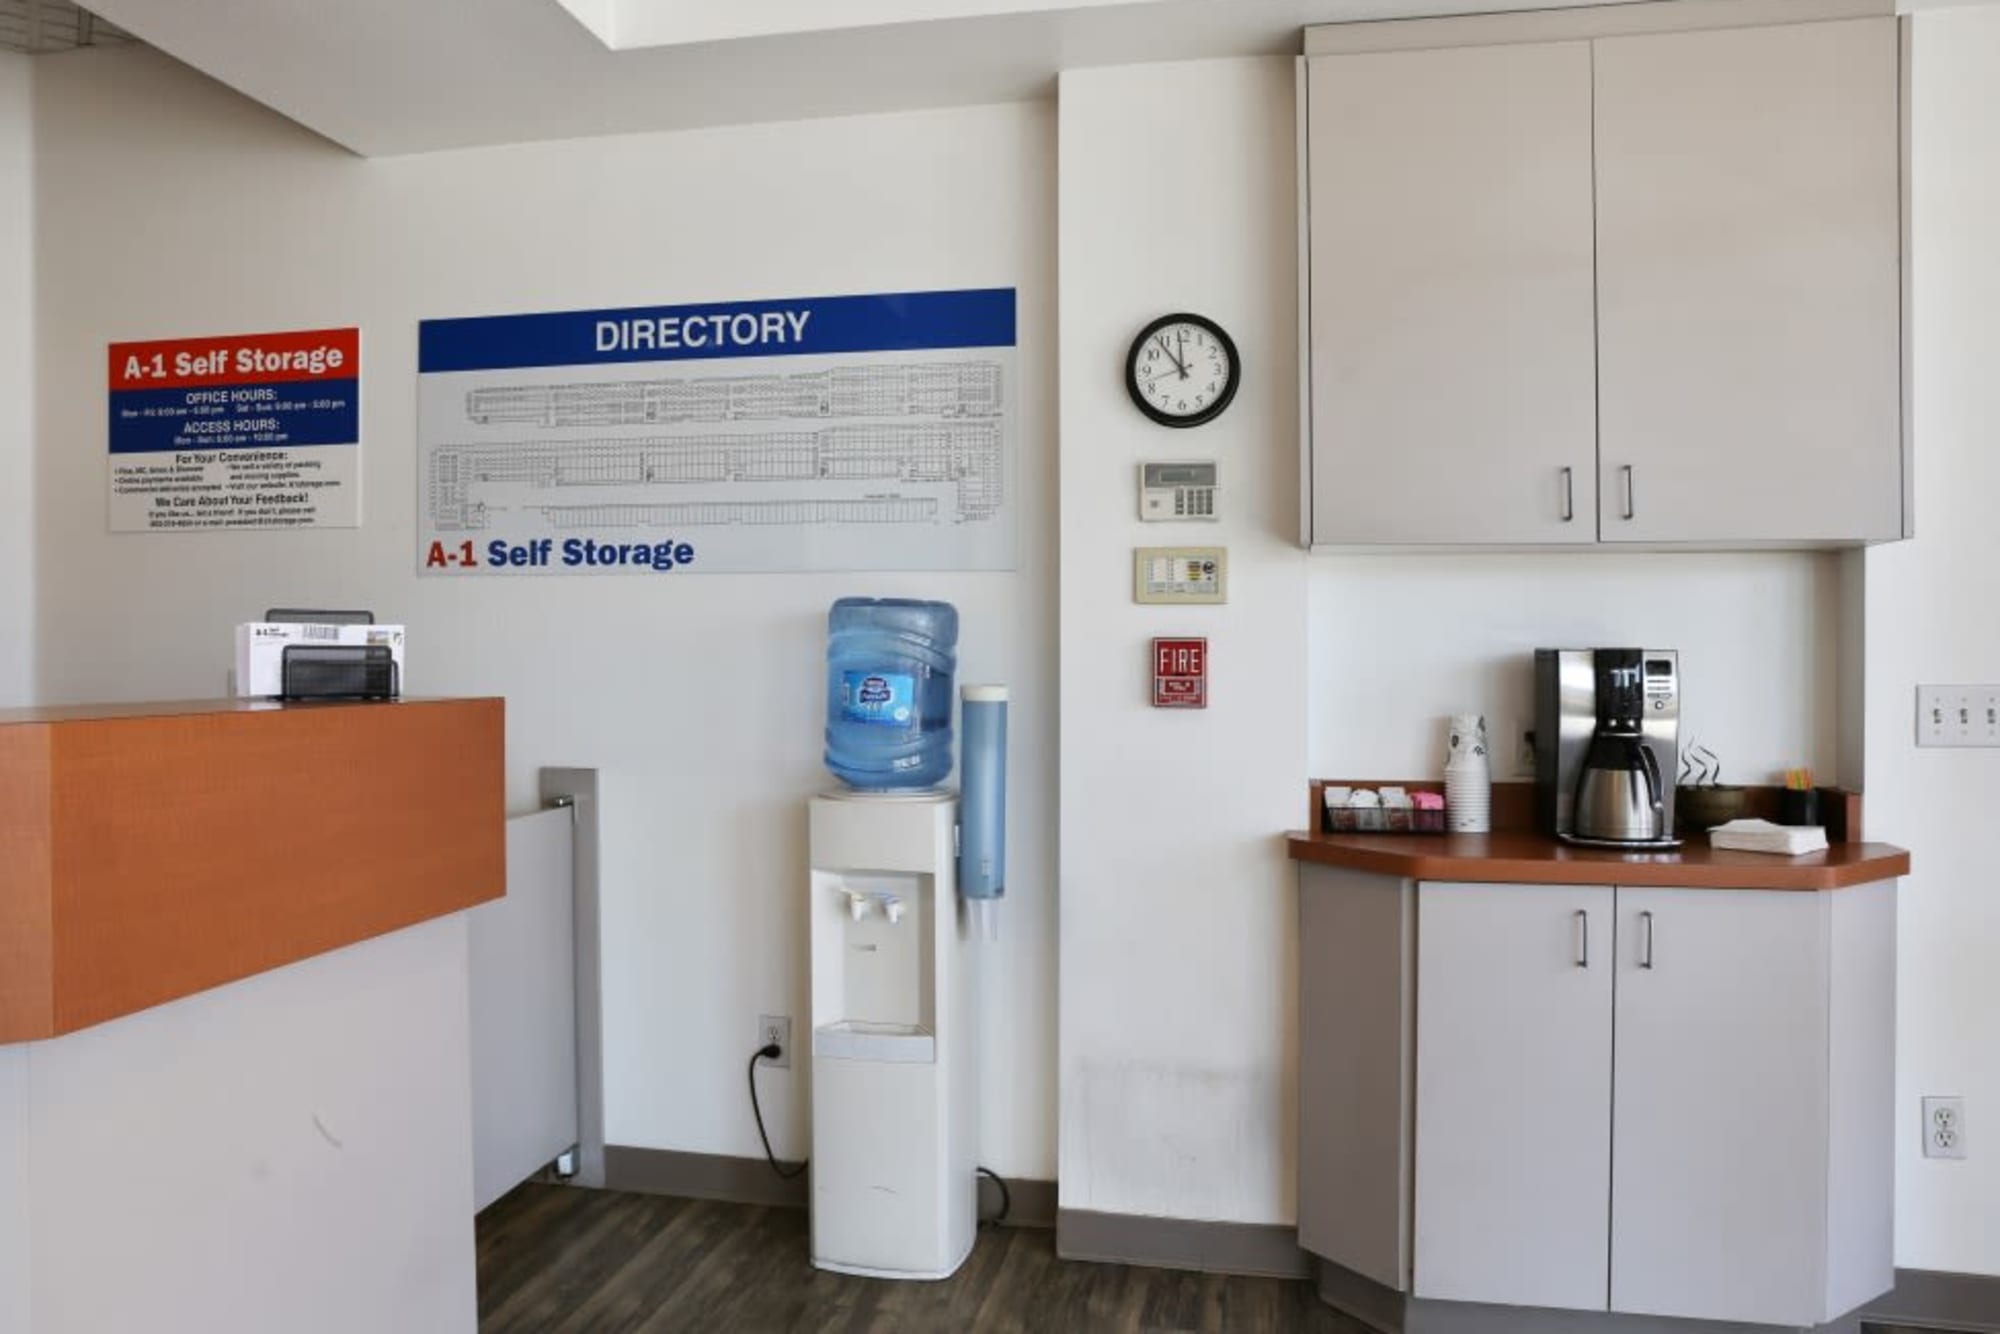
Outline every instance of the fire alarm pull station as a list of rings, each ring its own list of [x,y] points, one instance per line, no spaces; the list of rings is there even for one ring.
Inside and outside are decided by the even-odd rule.
[[[1205,708],[1207,700],[1206,687],[1206,637],[1182,638],[1155,638],[1152,642],[1154,674],[1153,705],[1160,708]]]

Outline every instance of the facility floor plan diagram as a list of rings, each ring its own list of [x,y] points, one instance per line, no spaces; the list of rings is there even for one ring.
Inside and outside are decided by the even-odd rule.
[[[513,370],[425,378],[424,519],[429,538],[454,543],[502,532],[511,540],[584,532],[644,541],[669,536],[703,544],[713,563],[732,554],[731,532],[757,534],[730,568],[809,568],[841,533],[849,568],[949,567],[1011,559],[1009,367],[990,350],[925,354],[922,360],[878,360],[895,354],[863,354],[867,363],[737,374],[714,362],[648,367],[645,376],[607,380],[597,366],[591,378],[567,383],[543,368],[524,383],[492,383],[532,374]],[[790,530],[809,530],[807,544],[786,540]],[[433,380],[478,381],[447,389]]]

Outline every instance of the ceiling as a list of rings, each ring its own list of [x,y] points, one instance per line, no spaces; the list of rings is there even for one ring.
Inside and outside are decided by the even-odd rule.
[[[1561,6],[1578,0],[764,0],[314,0],[94,0],[99,13],[165,52],[360,154],[371,156],[606,134],[1022,100],[1048,95],[1063,68],[1297,51],[1305,23]],[[805,31],[833,15],[851,27]]]

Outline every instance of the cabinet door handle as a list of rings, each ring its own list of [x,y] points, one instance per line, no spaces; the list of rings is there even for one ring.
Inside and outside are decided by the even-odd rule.
[[[1577,910],[1573,916],[1577,927],[1577,950],[1575,962],[1577,967],[1587,969],[1589,965],[1589,922],[1587,910]]]
[[[1636,510],[1634,466],[1625,464],[1621,469],[1624,497],[1623,518],[1628,521],[1635,518]]]
[[[1566,466],[1560,469],[1563,490],[1561,520],[1566,523],[1574,521],[1573,478],[1573,467]]]
[[[1654,969],[1654,925],[1652,911],[1642,911],[1639,915],[1642,930],[1640,968],[1650,970]]]

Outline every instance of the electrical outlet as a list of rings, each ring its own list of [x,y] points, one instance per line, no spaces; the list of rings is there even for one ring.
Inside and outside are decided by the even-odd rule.
[[[759,1049],[774,1044],[779,1047],[780,1053],[777,1057],[767,1060],[766,1064],[778,1068],[790,1068],[792,1052],[791,1043],[791,1020],[789,1016],[759,1015],[757,1045]]]
[[[1535,734],[1533,728],[1523,728],[1516,724],[1512,733],[1515,737],[1514,774],[1518,777],[1533,777],[1536,769]]]
[[[1926,1158],[1961,1159],[1967,1158],[1964,1098],[1956,1096],[1927,1096],[1922,1099],[1922,1111],[1924,1136],[1923,1153]]]
[[[1919,685],[1917,689],[1917,745],[1924,747],[2000,747],[2000,685]]]

